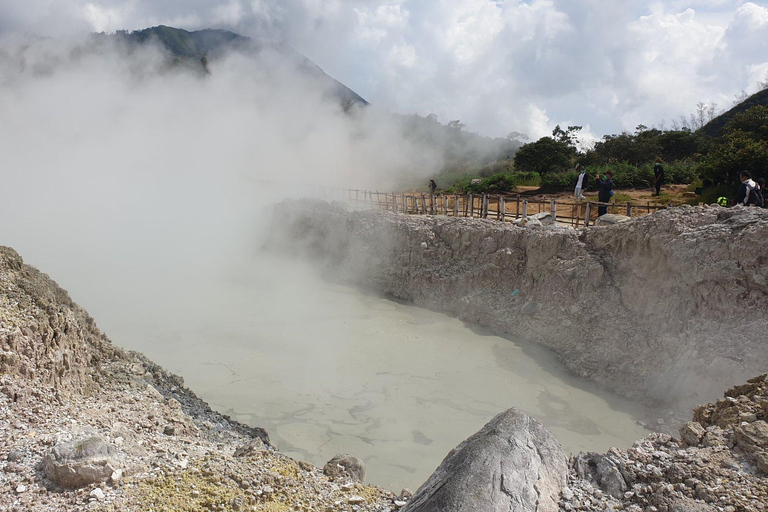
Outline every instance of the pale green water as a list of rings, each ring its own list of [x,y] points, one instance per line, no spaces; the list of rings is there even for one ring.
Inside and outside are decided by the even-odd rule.
[[[117,317],[108,311],[96,318],[116,344],[144,352],[147,356],[185,378],[186,384],[214,408],[244,422],[267,429],[273,442],[285,453],[321,466],[337,453],[351,453],[366,461],[369,482],[397,491],[403,487],[418,488],[451,449],[503,410],[516,405],[539,419],[555,434],[567,452],[626,447],[647,432],[636,424],[641,408],[568,374],[548,350],[503,338],[445,315],[387,299],[344,286],[322,282],[302,266],[274,262],[260,265],[251,275],[188,290],[191,297],[197,292],[201,300],[161,306],[154,316]]]

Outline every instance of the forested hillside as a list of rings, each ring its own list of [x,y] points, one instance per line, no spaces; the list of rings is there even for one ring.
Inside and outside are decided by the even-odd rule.
[[[768,177],[768,90],[761,90],[721,115],[713,118],[707,123],[701,122],[699,129],[693,130],[687,127],[667,130],[638,125],[634,132],[605,135],[591,147],[585,148],[579,146],[580,126],[555,127],[551,135],[522,146],[514,157],[485,166],[497,172],[482,176],[482,172],[472,177],[484,179],[473,185],[468,177],[457,181],[449,190],[480,192],[510,192],[518,185],[535,183],[541,186],[541,192],[558,192],[572,189],[579,176],[575,166],[586,167],[590,176],[611,171],[617,188],[651,188],[655,180],[653,170],[654,163],[660,160],[665,169],[665,184],[690,184],[690,190],[696,190],[699,196],[690,202],[711,202],[720,196],[734,198],[739,182],[739,172],[749,170],[755,179]]]

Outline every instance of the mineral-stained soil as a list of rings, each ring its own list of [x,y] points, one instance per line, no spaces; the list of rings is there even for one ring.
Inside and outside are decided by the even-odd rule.
[[[571,371],[626,396],[669,404],[682,411],[718,396],[722,390],[764,371],[768,364],[768,210],[754,208],[688,207],[672,208],[616,225],[577,230],[556,226],[525,228],[488,220],[429,216],[408,216],[379,211],[350,211],[335,203],[286,201],[276,207],[269,246],[282,253],[308,257],[323,265],[334,278],[366,286],[421,305],[457,315],[461,319],[520,336],[552,348]]]
[[[27,264],[11,249],[0,247],[0,462],[0,511],[58,511],[103,510],[125,511],[292,510],[393,510],[404,503],[390,492],[356,482],[343,470],[333,480],[307,462],[292,460],[273,449],[264,430],[245,426],[216,413],[184,386],[183,381],[140,355],[114,347],[84,310],[72,302],[67,293],[46,276]]]

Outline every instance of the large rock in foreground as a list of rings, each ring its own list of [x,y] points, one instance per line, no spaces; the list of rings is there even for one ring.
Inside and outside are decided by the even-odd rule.
[[[414,496],[404,511],[408,512],[533,511],[557,511],[560,492],[566,483],[567,473],[566,459],[559,444],[554,437],[542,424],[513,407],[498,415],[479,431],[452,450],[433,474]]]
[[[116,447],[110,444],[100,437],[94,437],[86,439],[58,445],[51,449],[43,461],[43,469],[49,479],[61,487],[70,488],[79,488],[95,483],[105,481],[121,466],[118,460]]]

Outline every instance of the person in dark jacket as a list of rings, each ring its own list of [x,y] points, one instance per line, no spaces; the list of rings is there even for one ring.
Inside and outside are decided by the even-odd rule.
[[[660,195],[661,186],[663,185],[665,177],[661,159],[660,157],[654,165],[655,186],[656,192],[656,196]]]
[[[429,186],[430,192],[433,196],[434,195],[437,187],[436,183],[433,178],[429,180]]]
[[[601,203],[609,203],[613,194],[614,186],[612,179],[612,171],[607,171],[604,180],[598,174],[596,178],[596,182],[598,189],[598,201]],[[598,208],[598,216],[601,216],[607,213],[607,205],[600,205]]]
[[[751,173],[746,170],[740,172],[740,178],[741,184],[738,189],[735,204],[740,205],[747,206],[754,203],[755,195],[751,192],[758,186],[752,179]]]

